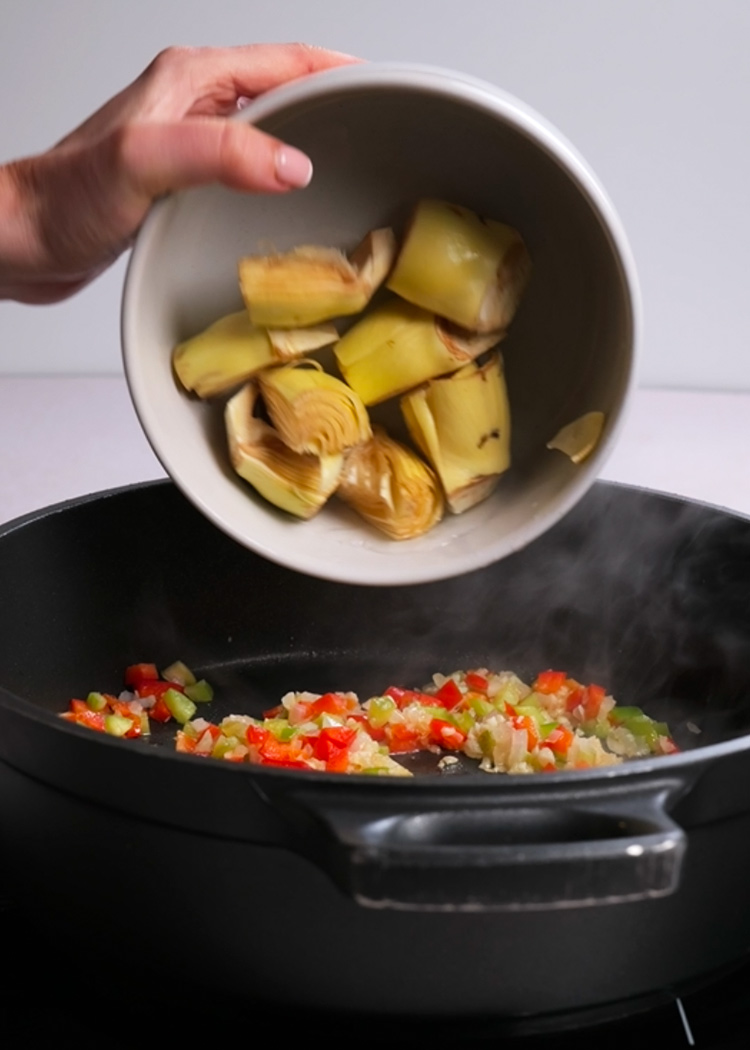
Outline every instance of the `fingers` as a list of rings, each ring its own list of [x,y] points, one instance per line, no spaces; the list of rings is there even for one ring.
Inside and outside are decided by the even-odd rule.
[[[187,120],[172,124],[138,124],[123,130],[117,138],[115,163],[118,169],[118,183],[140,198],[150,199],[171,191],[216,181],[236,190],[278,193],[307,185],[312,177],[312,163],[306,155],[249,125],[220,119],[203,118]]]
[[[140,76],[61,141],[70,145],[98,139],[120,125],[139,121],[170,122],[186,115],[228,115],[236,109],[238,98],[253,98],[266,90],[307,74],[361,61],[351,56],[305,44],[261,44],[224,48],[198,48],[170,47],[160,53]]]
[[[252,98],[272,88],[306,75],[343,65],[356,63],[360,60],[352,56],[305,44],[294,43],[249,45],[229,48],[168,48],[159,55],[139,80],[143,118],[165,119],[189,112],[206,114],[224,112],[233,106],[239,96]]]

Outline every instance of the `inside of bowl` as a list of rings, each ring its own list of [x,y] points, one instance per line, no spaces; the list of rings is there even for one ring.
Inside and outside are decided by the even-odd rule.
[[[126,368],[136,407],[150,440],[171,476],[208,516],[237,539],[273,559],[320,576],[362,583],[416,582],[453,575],[484,565],[524,545],[570,508],[592,482],[613,439],[631,381],[634,334],[632,291],[601,200],[573,160],[495,101],[456,96],[456,87],[446,81],[442,91],[437,84],[336,87],[283,105],[258,121],[264,129],[305,150],[313,160],[316,175],[306,191],[280,196],[250,196],[208,187],[166,200],[151,217],[138,243],[127,288],[124,333]],[[241,305],[236,262],[243,255],[318,243],[350,249],[372,228],[391,224],[400,235],[413,205],[424,196],[446,199],[517,227],[526,241],[534,265],[530,285],[502,348],[512,414],[512,466],[491,499],[462,516],[449,516],[427,536],[399,544],[379,535],[334,498],[314,520],[301,524],[272,509],[234,475],[228,463],[220,408],[193,401],[178,389],[169,361],[174,344]],[[587,462],[578,466],[545,445],[561,426],[590,410],[602,410],[607,416],[603,440]]]

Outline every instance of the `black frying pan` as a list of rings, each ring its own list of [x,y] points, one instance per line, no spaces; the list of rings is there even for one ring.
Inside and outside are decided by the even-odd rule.
[[[599,484],[564,522],[523,552],[470,576],[418,587],[369,589],[329,583],[289,573],[239,547],[207,523],[168,483],[156,483],[74,502],[5,527],[0,536],[0,846],[17,892],[37,914],[89,947],[166,966],[189,965],[234,994],[261,994],[304,1006],[409,1013],[542,1014],[635,997],[703,975],[739,957],[750,947],[750,911],[742,901],[750,866],[750,644],[750,531],[744,518],[656,494]],[[513,669],[525,677],[551,666],[606,685],[621,703],[636,704],[669,723],[683,753],[596,771],[535,777],[425,774],[407,782],[241,767],[175,754],[168,739],[145,744],[102,737],[56,718],[71,696],[119,686],[125,665],[146,659],[163,666],[179,657],[219,687],[212,716],[240,710],[257,715],[288,689],[378,691],[391,682],[420,686],[435,672],[480,665]],[[162,889],[152,922],[137,922],[106,893],[74,907],[81,884],[135,887],[155,877]]]

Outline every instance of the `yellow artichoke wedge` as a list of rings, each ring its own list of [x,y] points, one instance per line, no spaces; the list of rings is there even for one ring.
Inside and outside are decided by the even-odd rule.
[[[322,455],[338,453],[370,438],[372,433],[368,414],[361,400],[356,393],[340,380],[324,371],[318,362],[308,360],[265,371],[259,375],[258,380],[263,398],[271,420],[286,445],[295,452]]]
[[[231,462],[236,472],[247,481],[267,500],[276,506],[300,518],[309,519],[317,513],[337,487],[343,463],[343,456],[339,454],[322,456],[302,455],[287,448],[272,427],[254,414],[258,393],[257,384],[250,382],[234,395],[225,405],[225,422]]]
[[[290,360],[337,341],[337,329],[331,324],[295,330],[265,330],[252,324],[245,309],[219,319],[202,332],[178,345],[173,352],[173,368],[183,387],[203,398],[219,395],[245,382],[261,369]]]
[[[489,496],[510,464],[510,413],[500,354],[494,352],[482,367],[473,362],[450,376],[434,380],[401,398],[401,408],[410,434],[434,468],[442,484],[449,507],[456,514],[464,512]]]
[[[403,393],[432,378],[457,370],[502,340],[505,331],[478,334],[461,329],[426,310],[394,296],[370,312],[345,333],[334,347],[334,353],[340,370],[346,381],[360,396],[365,405],[371,405]]]
[[[370,232],[348,258],[340,250],[318,246],[301,246],[287,253],[264,256],[248,256],[239,261],[240,288],[251,319],[255,324],[275,328],[308,326],[336,317],[354,314],[363,310],[392,267],[397,251],[395,236],[390,227]]]
[[[515,313],[530,275],[531,261],[523,240],[516,230],[503,223],[483,218],[466,208],[438,200],[429,199],[419,202],[414,212],[402,247],[386,286],[402,297],[469,330],[486,332],[508,327]]]
[[[382,428],[376,427],[371,440],[354,448],[346,454],[337,495],[348,504],[367,521],[393,539],[402,540],[420,536],[442,519],[444,503],[439,483],[430,468],[411,450],[390,438]]]
[[[590,411],[560,429],[557,433],[547,444],[547,449],[555,449],[563,452],[576,464],[583,463],[599,444],[605,421],[605,414],[600,411]]]

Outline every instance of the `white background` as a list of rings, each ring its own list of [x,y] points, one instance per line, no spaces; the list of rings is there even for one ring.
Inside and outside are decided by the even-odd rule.
[[[640,378],[644,386],[750,391],[750,364],[746,318],[750,272],[750,4],[745,0],[463,0],[279,0],[264,4],[243,0],[2,0],[0,15],[0,161],[46,148],[136,75],[160,49],[170,44],[218,44],[299,39],[355,53],[369,59],[427,62],[467,72],[498,84],[541,112],[570,139],[596,171],[616,205],[631,240],[641,279],[647,327]],[[69,303],[42,308],[0,302],[0,374],[119,374],[119,304],[124,261]]]

